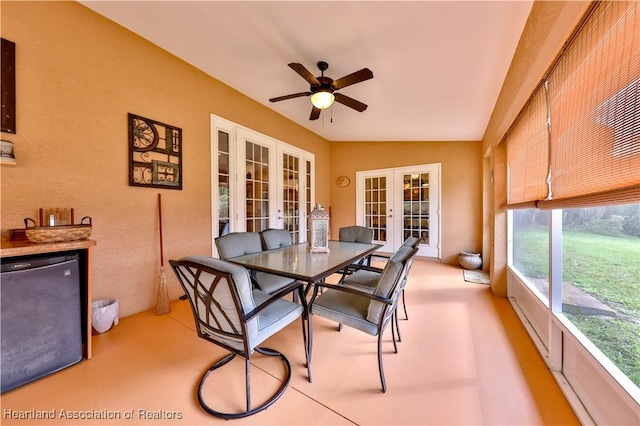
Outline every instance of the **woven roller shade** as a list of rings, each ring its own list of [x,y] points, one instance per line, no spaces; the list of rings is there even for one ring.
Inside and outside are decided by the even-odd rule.
[[[571,198],[566,198],[559,200],[543,200],[535,203],[535,207],[544,210],[563,208],[579,208],[587,206],[597,206],[616,205],[634,203],[640,201],[640,185],[635,185],[627,188],[591,194],[587,196],[582,196]]]
[[[542,86],[533,96],[510,131],[507,140],[508,192],[508,205],[515,205],[543,199],[547,197],[548,193],[547,178],[549,166],[549,155],[548,132],[546,124],[548,115],[547,110],[546,95]]]
[[[550,69],[548,76],[518,117],[506,136],[508,172],[508,208],[529,208],[532,204],[539,208],[570,208],[640,202],[640,2],[612,1],[597,3],[590,11],[564,51]],[[545,125],[548,116],[549,128]]]
[[[551,114],[551,182],[552,198],[557,206],[562,206],[560,200],[572,200],[572,206],[583,196],[586,205],[593,205],[588,196],[599,194],[596,198],[603,202],[602,195],[608,194],[619,202],[621,194],[616,195],[616,191],[631,195],[636,193],[626,191],[640,182],[640,2],[614,2],[600,3],[589,18],[586,24],[576,36],[548,77]],[[639,202],[639,198],[626,200],[622,196],[624,202]]]

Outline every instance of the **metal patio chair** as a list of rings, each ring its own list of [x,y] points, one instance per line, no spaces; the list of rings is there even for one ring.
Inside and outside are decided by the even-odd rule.
[[[408,262],[415,254],[417,249],[403,246],[389,261],[379,276],[376,286],[372,292],[360,290],[342,285],[335,285],[324,283],[316,283],[314,293],[309,305],[310,314],[308,319],[309,335],[309,362],[311,362],[312,348],[312,316],[317,315],[335,321],[342,325],[348,326],[378,337],[378,364],[381,383],[383,393],[387,389],[384,373],[382,357],[382,336],[388,325],[392,321],[401,289],[400,285],[402,278],[406,272]],[[392,325],[394,352],[398,353]],[[320,287],[325,290],[319,295]]]
[[[213,364],[204,374],[200,380],[197,393],[200,406],[208,413],[214,416],[226,419],[232,419],[250,416],[269,407],[285,392],[291,377],[291,367],[287,358],[276,350],[260,346],[264,341],[301,317],[307,369],[310,378],[307,335],[306,330],[306,303],[303,297],[303,284],[296,282],[271,295],[252,287],[247,269],[223,260],[200,256],[191,256],[176,260],[170,260],[170,264],[186,294],[191,306],[198,336],[231,352]],[[244,411],[234,412],[221,411],[210,406],[204,399],[202,390],[207,379],[215,370],[226,365],[237,356],[243,357],[245,361],[245,387],[246,403]],[[279,357],[286,370],[286,376],[275,393],[265,401],[254,407],[251,400],[251,387],[250,378],[251,360],[255,353]],[[299,293],[303,305],[283,299],[284,295],[295,291]],[[222,382],[217,386],[225,386]]]

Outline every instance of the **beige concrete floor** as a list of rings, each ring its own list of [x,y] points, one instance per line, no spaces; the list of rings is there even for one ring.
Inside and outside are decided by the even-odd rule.
[[[251,424],[474,425],[570,425],[579,423],[559,388],[506,299],[494,297],[487,285],[466,283],[459,267],[417,260],[413,265],[406,291],[409,320],[401,320],[402,341],[397,354],[393,353],[390,328],[385,335],[384,361],[388,390],[384,395],[380,390],[376,350],[376,338],[346,327],[339,333],[335,324],[320,318],[314,318],[313,384],[307,380],[300,322],[295,322],[264,344],[285,353],[292,365],[292,381],[284,395],[269,409],[248,418],[230,421],[237,424]],[[2,424],[54,425],[221,424],[226,421],[209,416],[198,405],[195,392],[200,376],[216,360],[225,354],[224,350],[197,337],[187,301],[174,301],[170,315],[157,316],[151,311],[127,317],[108,332],[93,337],[93,358],[6,393],[1,398]],[[206,389],[207,397],[231,407],[242,405],[244,396],[243,379],[244,363],[234,361]],[[282,372],[279,362],[258,355],[252,361],[252,383],[258,402],[262,393],[275,389]],[[32,417],[49,415],[54,418],[37,420]]]

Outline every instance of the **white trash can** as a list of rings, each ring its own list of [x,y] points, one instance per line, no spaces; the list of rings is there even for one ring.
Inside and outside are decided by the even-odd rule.
[[[92,325],[94,330],[98,333],[103,333],[109,330],[113,325],[117,325],[119,320],[118,313],[118,301],[115,299],[105,299],[92,302]]]

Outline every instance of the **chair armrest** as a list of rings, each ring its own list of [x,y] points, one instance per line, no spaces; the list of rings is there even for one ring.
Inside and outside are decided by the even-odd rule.
[[[336,290],[353,294],[367,298],[373,300],[386,304],[391,305],[394,303],[393,299],[383,297],[352,288],[340,285],[321,283],[316,283],[316,288],[321,287],[329,289]],[[316,297],[317,290],[310,304],[311,306]]]
[[[349,265],[349,266],[344,269],[352,270],[356,271],[357,270],[364,270],[379,273],[383,272],[383,268],[376,267],[364,265]]]
[[[375,257],[387,259],[390,259],[393,255],[394,254],[381,253],[375,252],[370,256]]]
[[[305,283],[301,281],[297,281],[289,285],[272,294],[266,301],[261,304],[257,306],[251,311],[247,313],[242,316],[242,321],[248,321],[257,315],[268,306],[280,299],[286,295],[300,288],[302,304],[306,311],[306,301],[303,296],[303,288]]]
[[[346,277],[360,270],[370,271],[381,274],[383,270],[382,268],[375,267],[363,265],[350,264],[342,270],[342,275],[338,283],[343,283]]]

